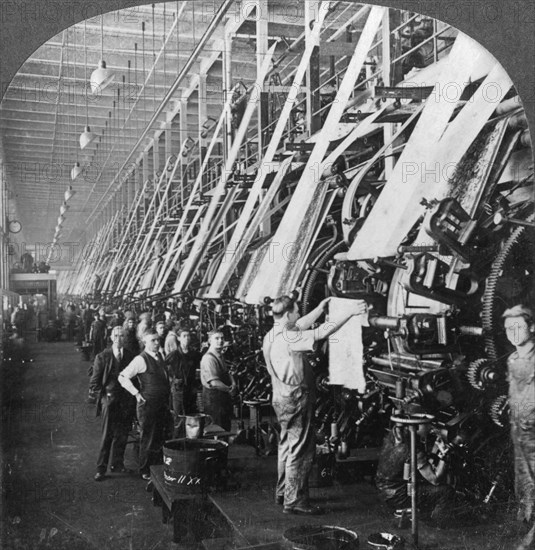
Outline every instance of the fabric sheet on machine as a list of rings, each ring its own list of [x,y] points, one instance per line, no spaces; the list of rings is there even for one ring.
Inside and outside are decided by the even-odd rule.
[[[329,383],[335,385],[341,385],[349,389],[357,390],[361,393],[365,392],[366,385],[363,360],[362,326],[369,326],[365,316],[352,316],[344,325],[329,337]],[[335,310],[339,314],[353,307],[354,301],[349,299],[332,297],[328,306],[331,311]]]

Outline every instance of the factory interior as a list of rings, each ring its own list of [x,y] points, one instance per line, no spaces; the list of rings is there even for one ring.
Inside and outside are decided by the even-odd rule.
[[[11,2],[2,7],[4,21],[31,21],[27,44],[7,56],[0,106],[1,461],[0,546],[7,549],[222,550],[350,550],[360,548],[443,550],[525,550],[535,548],[535,241],[533,152],[529,123],[534,121],[534,98],[525,96],[498,56],[456,25],[416,10],[345,0],[183,0],[144,4],[136,1],[55,3]]]

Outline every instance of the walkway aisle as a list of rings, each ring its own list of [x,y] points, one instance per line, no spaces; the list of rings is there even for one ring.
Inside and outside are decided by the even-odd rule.
[[[2,369],[2,468],[3,482],[1,547],[9,550],[22,549],[86,550],[97,549],[159,550],[179,547],[172,543],[170,527],[161,523],[161,511],[153,507],[150,495],[144,490],[146,483],[136,476],[112,474],[102,483],[93,480],[100,435],[100,419],[95,418],[95,405],[86,404],[88,385],[87,369],[90,363],[82,361],[72,342],[30,344],[34,362],[15,367],[6,362]],[[126,467],[136,468],[132,446],[127,447]]]

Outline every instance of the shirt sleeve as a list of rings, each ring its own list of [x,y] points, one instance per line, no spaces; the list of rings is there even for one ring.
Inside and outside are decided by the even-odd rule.
[[[133,395],[135,396],[139,391],[130,380],[134,377],[145,372],[147,367],[144,359],[140,356],[136,356],[123,371],[122,370],[118,377],[118,380],[123,387]]]
[[[417,468],[420,469],[424,467],[429,464],[428,458],[426,454],[421,450],[417,450],[417,458],[416,460],[417,464]]]
[[[102,364],[99,354],[95,357],[89,387],[91,391],[97,393],[101,391],[102,387]]]
[[[286,331],[286,338],[288,342],[288,346],[291,351],[298,352],[303,352],[314,351],[316,340],[315,335],[313,330],[301,330]]]
[[[202,357],[201,364],[201,382],[204,387],[209,387],[209,382],[216,379],[220,379],[220,375],[221,375],[218,360],[210,354],[206,354]]]

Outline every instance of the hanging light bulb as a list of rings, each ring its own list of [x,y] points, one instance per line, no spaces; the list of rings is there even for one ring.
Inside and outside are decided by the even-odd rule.
[[[64,194],[64,198],[66,202],[75,194],[75,192],[72,187],[73,186],[69,185],[66,190]]]
[[[99,62],[99,67],[93,71],[90,78],[90,82],[92,94],[95,95],[100,91],[105,89],[114,79],[115,74],[106,67],[106,63],[102,58]]]
[[[82,172],[83,171],[81,166],[79,162],[77,161],[74,165],[71,171],[71,179],[74,181]]]
[[[106,67],[106,63],[103,58],[103,14],[101,17],[101,57],[98,68],[91,74],[90,80],[91,90],[93,95],[96,95],[99,91],[103,90],[113,81],[115,74]]]
[[[80,147],[82,150],[86,147],[93,141],[94,141],[97,136],[94,132],[92,132],[89,126],[86,126],[84,132],[81,134],[79,139]]]

